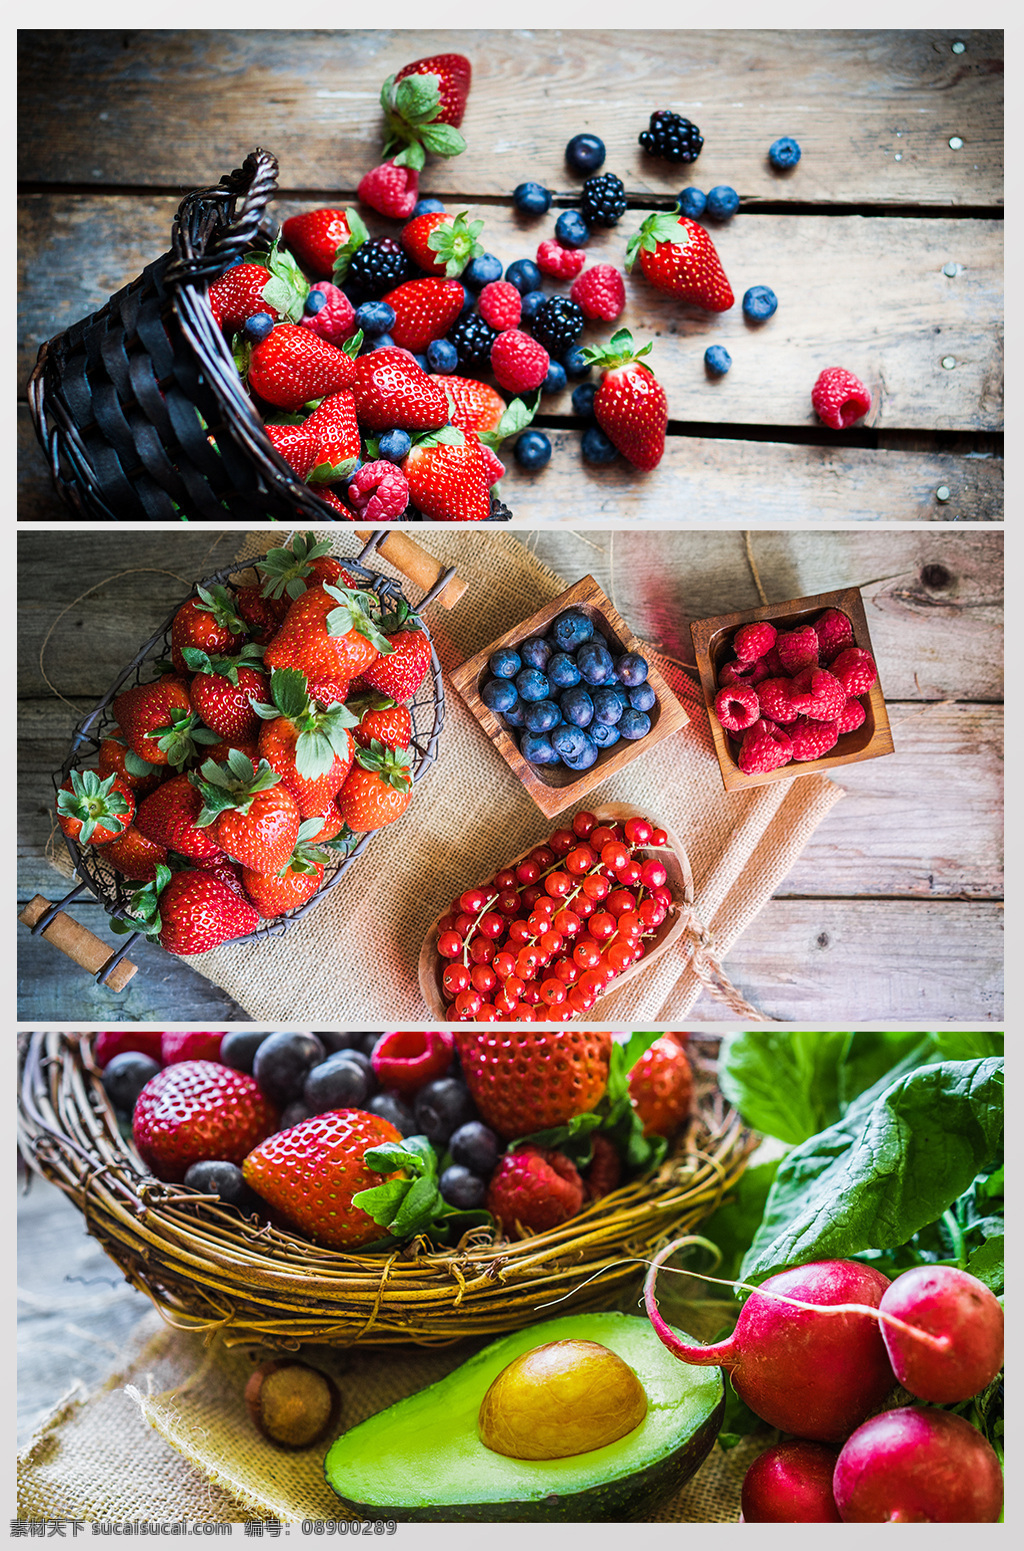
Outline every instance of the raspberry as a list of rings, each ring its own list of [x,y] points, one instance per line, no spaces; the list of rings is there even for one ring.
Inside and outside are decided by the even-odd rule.
[[[791,740],[784,730],[770,721],[761,719],[745,732],[738,756],[739,767],[745,774],[757,774],[768,773],[789,763],[792,756]]]
[[[624,310],[626,301],[624,280],[620,272],[612,265],[598,264],[579,276],[571,287],[570,296],[580,307],[588,319],[610,322],[618,318]]]
[[[389,520],[402,516],[409,503],[409,487],[407,478],[401,468],[387,460],[379,460],[364,465],[352,476],[347,489],[348,499],[354,510],[371,522]]]
[[[398,1090],[403,1096],[414,1093],[428,1082],[444,1076],[451,1065],[454,1053],[454,1037],[450,1032],[385,1032],[374,1047],[371,1059],[376,1080],[382,1088]]]
[[[839,729],[836,721],[815,721],[801,715],[789,730],[792,749],[792,757],[794,761],[804,762],[822,757],[836,745],[839,735]]]
[[[742,626],[736,631],[733,640],[733,648],[739,661],[744,662],[751,662],[764,657],[776,644],[778,633],[775,627],[765,620]]]
[[[830,672],[838,679],[848,696],[858,696],[869,690],[877,680],[877,671],[872,655],[864,649],[852,647],[841,651],[830,666]]]
[[[777,645],[773,645],[769,651],[764,654],[763,660],[768,669],[769,677],[783,677],[786,671],[783,666],[778,653]]]
[[[846,704],[846,692],[841,683],[828,670],[813,668],[803,670],[791,682],[790,701],[798,712],[814,721],[829,722],[836,720]]]
[[[855,698],[849,698],[840,715],[837,723],[839,735],[856,730],[866,721],[866,710],[862,703]]]
[[[621,1181],[622,1165],[618,1152],[610,1140],[598,1132],[592,1137],[592,1159],[585,1172],[586,1199],[592,1202],[614,1191]]]
[[[560,279],[576,279],[586,262],[586,252],[581,249],[563,247],[556,239],[546,239],[539,244],[536,257],[537,266],[546,274]]]
[[[760,707],[757,693],[751,685],[740,685],[726,686],[718,692],[714,702],[716,715],[723,728],[731,732],[741,732],[752,726],[760,717]]]
[[[502,280],[489,283],[481,290],[478,300],[478,310],[480,314],[490,326],[499,332],[517,328],[520,322],[522,299],[518,290],[509,282]]]
[[[848,370],[840,367],[824,369],[819,375],[811,392],[812,405],[820,419],[828,426],[834,429],[845,429],[869,412],[871,405],[871,394],[862,382]]]
[[[550,364],[549,355],[542,345],[521,330],[512,329],[499,333],[491,348],[491,367],[498,384],[511,392],[518,393],[535,389],[545,380]]]
[[[537,1233],[560,1225],[578,1213],[583,1205],[584,1184],[571,1160],[560,1153],[528,1146],[512,1153],[506,1153],[499,1161],[488,1190],[487,1207],[507,1232],[516,1231],[517,1225],[529,1233]]]
[[[218,1061],[223,1032],[206,1032],[191,1030],[184,1032],[163,1032],[160,1037],[160,1062],[165,1066],[191,1060]]]
[[[792,704],[791,685],[792,681],[783,677],[774,677],[766,679],[759,683],[757,692],[762,716],[780,724],[788,724],[794,721],[799,713],[797,707]]]
[[[399,219],[408,219],[418,199],[418,170],[397,166],[394,161],[388,161],[366,173],[358,185],[357,193],[359,200],[381,214]]]
[[[339,348],[355,329],[355,310],[349,298],[339,287],[328,281],[320,281],[311,288],[310,296],[323,295],[325,299],[324,304],[315,312],[305,312],[299,320],[299,324]]]
[[[724,664],[719,675],[719,686],[723,687],[739,684],[755,686],[771,675],[766,660],[762,658],[752,662],[728,662]]]
[[[494,485],[504,476],[506,471],[504,466],[494,449],[481,442],[480,449],[485,463],[487,476],[489,485]],[[467,433],[467,440],[476,439],[476,433]]]
[[[813,627],[808,625],[784,632],[779,635],[775,644],[784,672],[795,674],[805,668],[819,666],[818,651],[818,639]]]
[[[820,661],[827,662],[845,648],[854,645],[854,636],[851,622],[845,614],[835,609],[827,609],[812,626],[818,638]]]

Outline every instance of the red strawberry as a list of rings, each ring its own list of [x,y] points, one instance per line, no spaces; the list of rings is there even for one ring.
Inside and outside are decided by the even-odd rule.
[[[208,589],[198,587],[196,597],[188,599],[176,612],[171,627],[172,662],[177,673],[186,673],[187,666],[181,652],[183,647],[193,647],[210,654],[230,653],[241,645],[247,634],[244,620],[240,616],[234,595],[221,585]]]
[[[166,1031],[161,1034],[160,1060],[165,1067],[185,1061],[198,1061],[219,1062],[220,1048],[224,1032],[190,1031]]]
[[[255,760],[257,756],[257,740],[255,736],[251,739],[222,739],[216,743],[204,748],[203,753],[205,758],[214,760],[218,764],[223,763],[228,759],[232,751],[240,752],[248,758]]]
[[[350,244],[353,234],[351,219],[353,212],[335,208],[319,208],[288,218],[283,224],[281,230],[282,238],[304,267],[319,279],[331,279],[339,250]],[[365,237],[365,227],[360,219],[358,223]]]
[[[316,1242],[338,1249],[353,1249],[380,1238],[382,1230],[367,1213],[352,1204],[354,1196],[395,1176],[377,1173],[363,1161],[369,1149],[401,1141],[401,1135],[388,1120],[353,1108],[318,1114],[268,1138],[246,1156],[242,1169],[246,1182],[295,1230]]]
[[[323,279],[310,289],[299,325],[340,348],[356,331],[355,310],[347,295],[336,285]]]
[[[304,422],[300,424],[266,424],[266,433],[274,448],[300,480],[305,481],[317,460],[317,444]]]
[[[93,1061],[103,1071],[115,1055],[132,1052],[145,1054],[159,1064],[161,1060],[161,1050],[162,1032],[153,1030],[138,1030],[132,1031],[120,1029],[98,1032],[92,1046]]]
[[[404,220],[410,216],[418,198],[418,171],[413,168],[398,165],[397,161],[386,161],[381,165],[370,170],[359,182],[357,191],[359,200],[382,215]]]
[[[324,398],[318,407],[305,421],[304,428],[313,439],[315,450],[314,464],[307,477],[311,483],[322,483],[342,479],[354,469],[361,453],[361,436],[357,419],[355,399],[351,391],[344,391]]]
[[[147,935],[156,935],[166,950],[181,956],[205,953],[226,942],[251,933],[259,924],[260,918],[256,909],[234,889],[206,870],[183,870],[172,875],[166,867],[158,866],[155,882],[133,896],[130,916]]]
[[[240,614],[245,621],[252,638],[259,644],[266,645],[276,632],[280,621],[264,596],[259,584],[238,587],[236,595]]]
[[[574,249],[565,247],[555,239],[547,239],[540,243],[537,250],[536,259],[537,266],[545,273],[554,277],[564,279],[575,279],[584,267],[587,255],[583,249]]]
[[[460,1028],[454,1031],[465,1080],[483,1120],[505,1140],[567,1123],[573,1116],[593,1109],[606,1090],[611,1053],[611,1033],[580,1029],[549,1031],[530,1025],[520,1031],[497,1034]]]
[[[376,695],[349,702],[349,709],[362,713],[359,723],[352,731],[352,736],[357,745],[366,748],[375,739],[391,750],[396,750],[409,747],[412,734],[411,714],[406,704],[396,704],[389,695]]]
[[[336,806],[332,803],[323,814],[316,816],[322,821],[320,827],[309,835],[309,841],[313,844],[322,844],[338,836],[346,827],[345,822],[338,812]]]
[[[448,379],[429,376],[406,350],[384,348],[358,358],[353,388],[360,425],[367,431],[380,432],[393,427],[408,430],[434,430],[446,424],[450,413],[449,402],[443,385]]]
[[[358,582],[331,553],[331,542],[327,540],[317,541],[313,532],[293,536],[289,547],[276,547],[269,550],[257,569],[263,580],[261,596],[270,607],[275,620],[275,628],[285,617],[292,603],[310,587],[320,583],[333,586],[358,587]]]
[[[671,1037],[664,1035],[654,1040],[638,1059],[629,1073],[628,1084],[631,1103],[643,1124],[644,1134],[670,1137],[688,1116],[693,1106],[694,1086],[692,1068],[684,1051]]]
[[[401,236],[402,245],[412,262],[427,274],[453,278],[461,274],[471,260],[484,252],[478,239],[485,223],[481,220],[467,223],[467,212],[463,211],[454,217],[446,212],[428,212],[413,218],[403,229]]]
[[[865,385],[852,373],[842,367],[832,367],[822,371],[815,382],[811,395],[813,408],[823,423],[834,429],[845,429],[868,413],[871,407],[871,394]]]
[[[423,630],[416,628],[414,615],[411,629],[407,622],[405,627],[387,636],[392,652],[383,656],[361,675],[366,685],[398,702],[410,702],[425,679],[431,663],[431,648],[430,639]]]
[[[132,1119],[133,1139],[142,1159],[161,1180],[180,1183],[191,1164],[206,1160],[221,1160],[241,1164],[246,1155],[272,1131],[278,1116],[252,1077],[210,1060],[189,1060],[167,1067],[148,1082],[137,1100]]]
[[[409,488],[407,479],[402,469],[385,459],[364,464],[349,482],[346,493],[348,502],[362,520],[375,523],[401,518],[409,503]]]
[[[506,410],[505,401],[491,386],[479,380],[450,375],[443,378],[443,389],[452,401],[451,424],[466,433],[492,432],[496,430]]]
[[[491,1178],[487,1196],[487,1207],[505,1232],[520,1237],[558,1227],[581,1211],[584,1199],[584,1184],[574,1164],[560,1152],[528,1146],[501,1157]]]
[[[428,437],[413,447],[401,466],[407,477],[413,504],[429,519],[440,521],[485,521],[490,514],[490,488],[492,479],[488,463],[479,445],[465,439],[460,431],[440,432],[438,437]]]
[[[298,850],[284,867],[271,874],[258,873],[248,868],[242,869],[242,881],[247,896],[264,919],[272,919],[285,914],[307,902],[316,892],[323,880],[325,869],[323,862],[307,860]]]
[[[132,880],[146,883],[155,880],[157,865],[167,861],[167,851],[165,847],[151,841],[133,824],[107,844],[104,850],[104,859],[119,872]]]
[[[135,826],[144,837],[153,843],[198,862],[223,860],[224,853],[212,832],[196,823],[203,805],[201,796],[187,775],[181,774],[167,781],[140,804],[136,816]]]
[[[229,268],[210,285],[207,297],[215,322],[228,333],[238,331],[248,319],[257,313],[266,312],[276,321],[282,316],[280,312],[264,299],[264,291],[271,278],[269,270],[261,264],[241,263]]]
[[[135,813],[136,799],[131,786],[122,778],[115,774],[104,777],[96,770],[73,770],[58,792],[56,806],[59,825],[64,834],[81,845],[103,846],[128,829]]]
[[[485,285],[479,294],[477,305],[478,312],[492,328],[500,332],[518,327],[521,319],[522,299],[518,290],[509,281],[497,280]]]
[[[657,288],[708,311],[721,312],[733,307],[735,299],[712,241],[705,229],[686,216],[671,214],[651,214],[628,242],[626,256],[627,272],[638,259],[642,273]]]
[[[336,799],[337,810],[352,831],[365,832],[380,828],[397,820],[407,808],[412,795],[411,754],[409,749],[390,750],[376,740],[371,740],[368,747],[359,749],[354,763]]]
[[[225,855],[218,861],[201,861],[196,864],[197,868],[206,874],[218,880],[235,893],[244,897],[244,890],[242,882],[242,870],[238,864],[230,861]]]
[[[263,719],[259,735],[259,754],[277,774],[296,802],[302,819],[322,814],[333,801],[351,767],[355,750],[348,728],[356,725],[356,716],[340,704],[327,711],[318,711],[309,698],[307,680],[299,671],[277,669],[271,676],[270,689],[273,705],[261,705],[258,712]]]
[[[439,110],[432,122],[456,127],[460,126],[464,115],[472,74],[470,61],[464,56],[454,53],[444,53],[418,59],[402,68],[394,78],[396,84],[412,76],[435,76],[439,100]]]
[[[215,741],[201,727],[191,702],[188,683],[183,677],[167,674],[155,681],[135,686],[118,695],[114,702],[114,714],[133,752],[150,765],[179,767],[196,756],[198,744]]]
[[[396,345],[415,353],[422,353],[431,342],[444,336],[464,306],[465,293],[459,281],[435,278],[408,280],[387,293],[382,300],[394,310],[395,321],[390,331]]]
[[[624,280],[620,272],[612,265],[598,264],[587,270],[576,279],[570,291],[570,296],[580,307],[587,319],[612,322],[619,317],[625,308],[626,301]]]
[[[620,452],[636,467],[646,471],[656,467],[664,453],[668,416],[667,400],[663,389],[649,368],[639,359],[651,350],[651,344],[635,351],[629,330],[615,332],[608,346],[587,349],[587,360],[603,369],[602,380],[595,396],[593,408],[599,425]]]
[[[351,385],[355,376],[355,363],[351,355],[295,324],[283,323],[276,326],[251,352],[247,374],[249,386],[267,402],[294,413],[310,400],[337,393]]]
[[[196,672],[191,682],[190,693],[193,705],[207,726],[222,738],[236,745],[256,738],[260,721],[253,708],[253,703],[262,701],[266,696],[268,685],[267,677],[240,657],[205,658],[202,665],[195,661]],[[209,757],[208,750],[204,749],[204,756]]]
[[[293,602],[278,633],[265,651],[264,668],[296,668],[305,674],[309,685],[324,682],[347,683],[370,666],[381,652],[389,649],[387,639],[378,628],[370,612],[375,599],[363,591],[319,584],[310,587]]]
[[[492,344],[490,360],[491,368],[499,385],[515,393],[531,391],[539,387],[547,375],[550,365],[549,355],[541,344],[523,331],[513,328],[500,333]]]
[[[127,747],[119,728],[115,727],[109,731],[99,744],[97,766],[100,775],[105,777],[115,773],[135,791],[136,801],[159,784],[162,771],[139,758]]]
[[[207,760],[194,781],[205,803],[196,823],[211,826],[220,847],[235,861],[258,872],[273,872],[284,866],[291,856],[297,840],[301,817],[297,803],[265,760],[261,760],[258,767],[241,755],[232,755],[223,766]]]

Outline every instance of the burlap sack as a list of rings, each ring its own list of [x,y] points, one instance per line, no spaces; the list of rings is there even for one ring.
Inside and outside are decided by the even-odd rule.
[[[263,1354],[251,1348],[225,1349],[219,1341],[167,1328],[152,1313],[141,1322],[135,1348],[125,1365],[89,1400],[70,1400],[45,1422],[19,1458],[17,1513],[27,1519],[66,1517],[119,1520],[188,1518],[213,1524],[267,1518],[290,1522],[351,1518],[325,1482],[322,1469],[324,1446],[290,1454],[264,1441],[249,1422],[242,1397],[246,1379]],[[477,1342],[441,1351],[407,1347],[398,1351],[306,1348],[303,1357],[334,1375],[343,1396],[343,1426],[352,1425],[443,1376],[483,1343]],[[728,1523],[737,1520],[743,1473],[762,1445],[747,1439],[729,1453],[716,1446],[695,1477],[648,1522]]]
[[[366,855],[302,923],[278,938],[256,944],[228,945],[187,961],[231,995],[256,1021],[356,1026],[421,1022],[425,1011],[417,980],[417,961],[423,938],[453,896],[488,877],[512,856],[545,838],[556,824],[545,819],[454,690],[448,689],[439,760],[423,781],[403,819],[376,837]],[[790,870],[812,833],[844,791],[822,776],[806,775],[738,793],[724,793],[700,690],[679,666],[654,658],[691,718],[689,725],[598,787],[587,801],[630,802],[683,839],[695,874],[697,918],[710,930],[718,957],[726,953]],[[455,565],[469,590],[451,612],[433,607],[428,618],[446,674],[569,585],[537,561],[524,543],[503,531],[430,529],[423,542],[446,565]],[[661,1026],[680,1021],[699,997],[703,984],[692,966],[693,938],[688,938],[628,984],[602,998],[589,1015],[592,1021]],[[244,559],[285,541],[284,533],[270,531],[248,535],[238,555]],[[355,534],[339,527],[324,532],[339,553],[356,552]],[[722,1006],[721,1017],[736,1020],[739,1009]],[[758,987],[746,986],[743,993],[756,1004]]]

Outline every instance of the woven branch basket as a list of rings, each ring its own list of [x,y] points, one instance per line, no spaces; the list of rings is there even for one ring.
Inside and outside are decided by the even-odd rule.
[[[319,524],[336,522],[339,514],[299,478],[272,446],[207,301],[207,288],[230,263],[252,249],[268,250],[276,226],[264,213],[276,188],[278,164],[273,154],[257,148],[215,187],[194,190],[180,204],[171,229],[171,248],[97,311],[43,344],[27,390],[31,415],[57,491],[74,513],[84,520],[242,520],[263,526],[268,519]],[[510,510],[492,497],[491,519],[508,521]]]
[[[716,1087],[717,1038],[691,1035],[689,1047],[696,1080],[695,1115],[661,1167],[606,1196],[560,1228],[515,1242],[499,1239],[491,1229],[473,1229],[455,1249],[435,1250],[422,1238],[392,1253],[346,1253],[325,1249],[178,1185],[164,1184],[146,1173],[131,1143],[123,1139],[91,1056],[91,1035],[47,1032],[24,1037],[19,1104],[19,1145],[28,1165],[58,1185],[83,1213],[87,1226],[132,1285],[146,1292],[166,1319],[181,1328],[219,1330],[229,1344],[257,1341],[292,1350],[300,1344],[436,1345],[525,1327],[561,1298],[560,1313],[610,1305],[641,1275],[638,1263],[672,1236],[693,1229],[713,1212],[740,1177],[756,1141]]]

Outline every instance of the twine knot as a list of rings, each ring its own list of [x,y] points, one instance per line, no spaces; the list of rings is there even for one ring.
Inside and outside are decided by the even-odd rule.
[[[724,1004],[740,1018],[759,1022],[772,1021],[744,998],[723,970],[713,934],[697,914],[693,906],[683,907],[686,920],[685,935],[689,942],[690,963],[693,971],[712,996]]]

